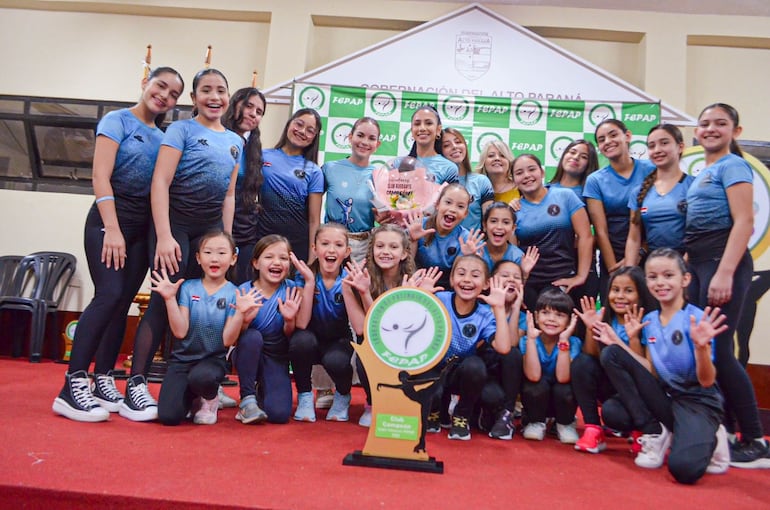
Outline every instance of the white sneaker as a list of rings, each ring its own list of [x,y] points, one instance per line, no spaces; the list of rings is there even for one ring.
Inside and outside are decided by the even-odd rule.
[[[564,444],[575,444],[579,440],[579,436],[576,429],[576,423],[573,421],[572,423],[564,425],[557,423],[556,426],[557,435],[560,442]]]
[[[217,412],[219,407],[218,396],[216,396],[212,399],[208,400],[201,397],[199,398],[200,402],[200,408],[195,413],[193,417],[194,424],[212,425],[217,422]]]
[[[639,439],[639,443],[641,446],[641,450],[637,455],[635,459],[635,464],[639,467],[651,469],[657,469],[663,465],[667,451],[670,445],[672,437],[670,431],[661,423],[662,432],[659,434],[642,434]]]
[[[326,420],[331,421],[349,421],[349,409],[351,398],[351,394],[342,395],[335,391],[333,399],[333,403],[326,416]]]
[[[125,396],[116,388],[113,371],[110,371],[106,374],[95,374],[91,389],[94,398],[99,405],[111,412],[118,412]]]
[[[546,431],[546,422],[530,422],[524,429],[522,435],[525,439],[532,440],[542,441],[544,439]]]
[[[219,385],[218,391],[218,395],[219,409],[228,408],[232,408],[237,407],[238,404],[236,400],[226,394],[222,385]]]
[[[717,443],[710,462],[706,470],[707,473],[714,474],[723,474],[728,470],[730,463],[730,452],[727,432],[724,426],[720,424],[716,434]]]
[[[156,420],[158,416],[158,406],[156,401],[149,391],[145,377],[142,375],[135,375],[130,378],[126,387],[126,394],[118,413],[123,417],[133,421],[147,421]]]
[[[358,424],[363,427],[370,427],[372,420],[372,410],[371,406],[367,404],[364,408],[364,411],[359,420]]]
[[[295,421],[316,422],[316,417],[313,399],[313,391],[308,392],[302,392],[297,395],[297,408],[293,417]]]
[[[72,420],[84,422],[98,422],[108,420],[110,414],[108,410],[100,406],[94,398],[91,391],[90,381],[87,374],[83,369],[70,374],[65,374],[65,383],[62,389],[52,405],[52,410],[56,413],[66,417]]]

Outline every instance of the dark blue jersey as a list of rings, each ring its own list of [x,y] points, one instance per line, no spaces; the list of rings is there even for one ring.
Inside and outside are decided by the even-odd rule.
[[[662,196],[656,189],[655,186],[651,186],[640,208],[637,199],[641,186],[636,186],[632,191],[629,201],[628,206],[631,211],[639,210],[649,251],[659,248],[672,248],[682,252],[684,248],[684,235],[687,206],[686,195],[689,187],[693,180],[693,176],[685,176],[672,190]]]
[[[235,314],[236,286],[228,282],[212,295],[208,294],[200,279],[186,280],[180,288],[178,299],[179,306],[189,309],[189,328],[186,336],[175,343],[172,355],[173,360],[184,362],[196,361],[209,357],[219,357],[224,358],[226,351],[224,344],[223,335],[225,324],[228,318]]]
[[[484,303],[477,302],[473,310],[468,315],[459,315],[454,306],[454,292],[444,291],[436,293],[436,296],[449,312],[451,322],[452,336],[450,345],[444,357],[444,361],[453,356],[464,358],[475,354],[477,348],[482,342],[491,343],[494,338],[496,330],[496,320],[490,306]]]

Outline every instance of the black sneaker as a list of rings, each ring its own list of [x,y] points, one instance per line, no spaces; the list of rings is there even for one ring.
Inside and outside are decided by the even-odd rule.
[[[139,374],[129,378],[126,390],[126,394],[118,413],[125,418],[134,421],[149,421],[157,419],[158,413],[157,402],[150,393],[148,389],[146,380],[143,375]]]
[[[479,414],[477,422],[477,427],[483,432],[489,432],[495,424],[495,416],[483,407],[479,409]]]
[[[770,469],[770,449],[766,440],[760,440],[756,439],[748,442],[741,442],[730,445],[730,465],[737,468],[754,469]]]
[[[497,419],[489,432],[489,437],[504,440],[512,440],[515,428],[513,422],[513,413],[506,409],[504,409],[498,413]]]
[[[440,417],[440,413],[437,411],[433,411],[428,415],[427,428],[427,432],[433,433],[437,433],[441,431]]]
[[[95,374],[91,388],[94,398],[100,406],[106,409],[110,412],[118,412],[124,399],[123,395],[116,387],[112,369],[106,374]]]
[[[471,434],[470,429],[469,422],[467,418],[461,416],[455,415],[452,419],[452,426],[448,435],[448,439],[453,439],[466,441],[471,439]]]
[[[54,401],[52,410],[56,413],[76,421],[89,422],[93,422],[106,421],[109,417],[109,411],[101,407],[94,398],[91,392],[90,385],[90,381],[87,374],[83,369],[70,374],[65,374],[65,383],[59,395]]]

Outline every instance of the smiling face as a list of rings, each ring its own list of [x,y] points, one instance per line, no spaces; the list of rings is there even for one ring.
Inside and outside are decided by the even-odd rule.
[[[457,164],[460,168],[467,155],[467,147],[464,141],[459,137],[453,133],[445,132],[442,138],[442,155]]]
[[[372,245],[373,263],[377,266],[384,272],[398,267],[401,262],[407,258],[408,254],[404,245],[404,236],[398,232],[386,231],[381,231],[376,234],[372,241]]]
[[[484,224],[484,229],[486,236],[486,240],[489,245],[499,248],[507,244],[515,228],[513,217],[509,208],[495,207],[489,210],[487,218]]]
[[[585,172],[589,163],[589,148],[584,144],[578,144],[569,148],[562,156],[562,166],[565,172],[572,177],[579,179]]]
[[[314,115],[308,113],[299,116],[290,121],[287,131],[287,139],[289,144],[295,149],[300,151],[305,148],[310,146],[318,135],[318,126]]]
[[[332,227],[322,227],[316,235],[315,242],[313,246],[313,250],[318,260],[321,274],[325,277],[335,277],[339,274],[341,265],[350,252],[346,233],[343,229]]]
[[[493,177],[502,176],[508,176],[511,162],[505,156],[502,152],[492,145],[489,145],[486,156],[484,160],[484,170],[488,176]]]
[[[511,303],[516,299],[519,288],[523,288],[524,279],[521,267],[514,262],[506,261],[498,264],[493,276],[497,276],[505,287],[506,289],[506,303]]]
[[[191,93],[193,103],[198,112],[198,116],[207,121],[212,122],[219,121],[226,109],[229,103],[229,97],[227,84],[224,78],[218,74],[213,72],[201,76],[198,81],[196,89]]]
[[[544,172],[540,165],[534,160],[529,157],[523,156],[515,160],[513,171],[514,183],[523,195],[532,195],[541,190],[544,186],[543,184]]]
[[[237,257],[233,251],[231,243],[226,237],[219,235],[205,240],[200,247],[196,255],[196,259],[206,277],[213,280],[220,280],[224,279],[229,268],[236,264]]]
[[[558,337],[558,335],[566,329],[570,319],[569,314],[547,307],[536,311],[534,316],[538,328],[546,335],[553,337]]]
[[[175,107],[183,89],[183,85],[178,75],[171,72],[162,72],[147,81],[143,82],[141,100],[147,109],[155,116],[165,113]]]
[[[684,142],[678,143],[670,133],[663,129],[657,129],[648,135],[647,141],[648,153],[650,160],[659,168],[666,168],[678,165],[681,154],[684,148]]]
[[[445,235],[457,226],[467,216],[470,199],[468,192],[464,188],[457,186],[452,186],[445,189],[442,193],[436,206],[436,229],[439,234]]]
[[[252,266],[259,276],[257,280],[260,285],[264,285],[275,287],[288,276],[290,265],[289,247],[283,242],[275,242],[264,249],[257,259],[252,260]]]
[[[432,148],[441,130],[441,126],[437,118],[436,113],[428,109],[424,108],[416,111],[412,118],[411,125],[411,133],[418,147],[428,149]]]
[[[488,287],[487,268],[483,260],[473,257],[463,257],[454,264],[450,278],[450,283],[457,297],[462,301],[469,302],[476,300],[482,291]]]
[[[684,304],[684,292],[690,282],[690,274],[682,272],[679,262],[673,258],[658,256],[647,259],[645,265],[645,275],[648,289],[655,299],[663,306],[672,306],[681,308],[680,303]]]
[[[638,291],[634,282],[629,275],[623,274],[615,277],[610,284],[608,298],[609,305],[617,317],[622,318],[629,310],[632,305],[638,305],[640,298]]]
[[[245,99],[239,106],[241,110],[242,119],[237,127],[241,135],[252,131],[258,127],[263,117],[265,110],[265,105],[261,98],[257,94],[253,94]]]
[[[377,149],[381,143],[379,139],[380,132],[377,126],[370,122],[363,121],[357,123],[349,135],[349,139],[353,156],[358,159],[368,161],[371,156]]]
[[[717,154],[729,152],[730,143],[740,135],[742,128],[735,125],[732,117],[723,108],[717,107],[705,109],[698,120],[698,124],[695,130],[695,135],[698,142],[704,149],[705,152]]]
[[[596,139],[598,148],[601,153],[610,160],[619,160],[625,157],[630,157],[629,150],[629,146],[631,139],[631,131],[624,132],[622,128],[611,122],[605,122],[596,130]]]

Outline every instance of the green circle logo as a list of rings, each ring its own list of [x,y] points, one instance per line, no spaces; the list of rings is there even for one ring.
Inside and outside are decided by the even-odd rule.
[[[551,155],[553,159],[557,161],[561,158],[562,154],[567,146],[574,140],[567,136],[559,136],[551,142],[550,151]]]
[[[495,132],[485,132],[478,137],[476,141],[476,148],[479,154],[483,152],[483,150],[490,142],[495,141],[503,141],[502,136]]]
[[[601,122],[609,118],[617,118],[614,108],[609,104],[601,103],[596,105],[590,110],[589,119],[590,123],[594,126],[598,125]]]
[[[300,106],[304,108],[311,108],[319,110],[324,106],[326,99],[323,90],[315,86],[309,86],[302,89],[299,94],[298,98]]]
[[[332,131],[332,144],[339,149],[345,150],[349,150],[351,146],[349,142],[349,136],[351,132],[352,128],[352,123],[342,122],[344,123],[337,124]]]
[[[381,91],[372,95],[370,99],[370,107],[374,114],[383,117],[389,116],[395,112],[398,104],[395,95],[389,92]]]
[[[629,151],[632,158],[637,159],[648,159],[648,150],[647,146],[646,141],[638,140],[632,140],[629,146]]]
[[[401,287],[384,293],[376,300],[367,316],[365,327],[369,343],[376,357],[386,365],[396,369],[416,372],[435,366],[442,358],[448,349],[451,336],[451,328],[447,312],[434,295],[420,289]]]
[[[465,119],[468,115],[470,111],[470,102],[461,96],[450,96],[442,101],[441,108],[444,115],[447,119],[454,121],[460,121]]]
[[[65,336],[70,340],[74,339],[75,332],[78,324],[78,320],[73,320],[68,323],[65,328]]]
[[[531,126],[537,124],[541,119],[543,115],[543,110],[542,106],[539,102],[532,100],[525,100],[518,103],[516,107],[515,114],[517,120],[520,123],[527,126]]]

